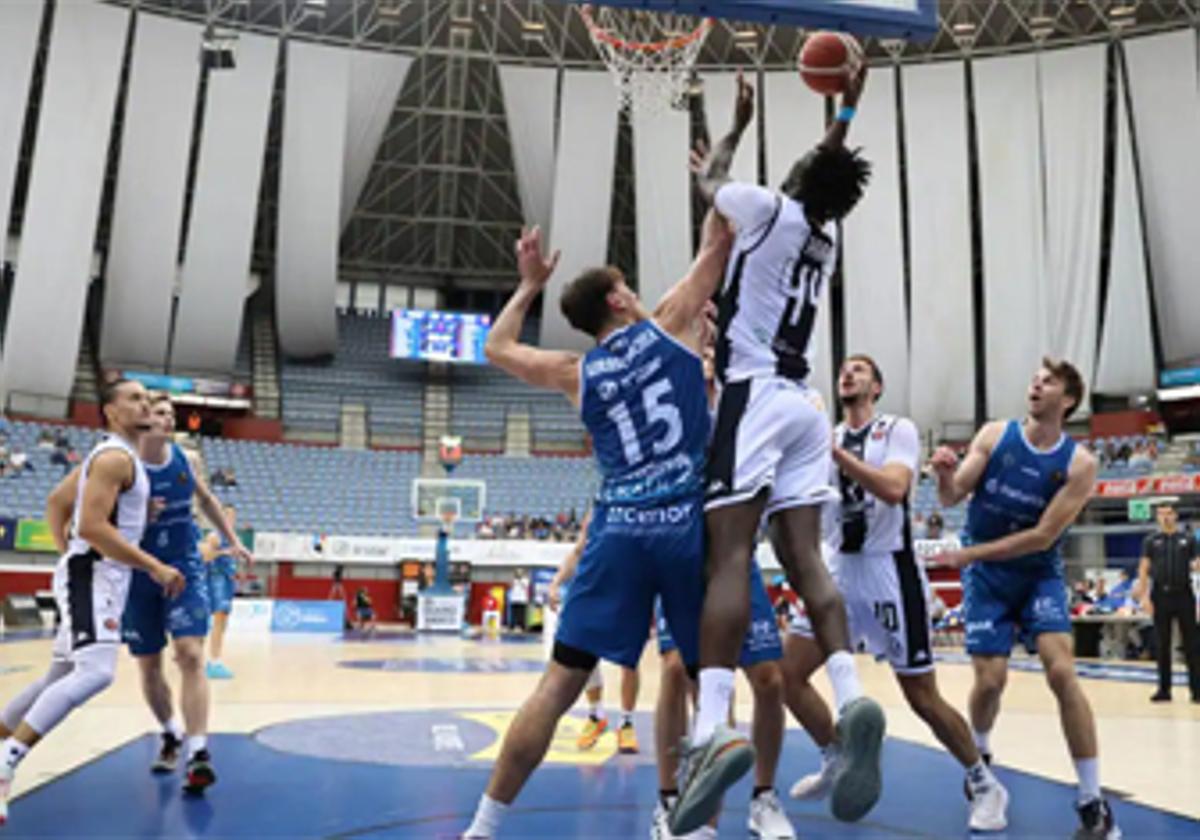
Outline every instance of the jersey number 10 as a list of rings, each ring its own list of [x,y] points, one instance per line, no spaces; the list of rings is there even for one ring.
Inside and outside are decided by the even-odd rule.
[[[679,410],[669,399],[673,388],[668,379],[659,379],[647,386],[641,394],[647,424],[653,426],[661,424],[665,427],[664,431],[652,444],[653,453],[660,456],[669,453],[679,444],[683,434],[682,418]],[[615,403],[606,414],[616,425],[626,460],[630,466],[636,466],[645,460],[630,410],[625,403]]]

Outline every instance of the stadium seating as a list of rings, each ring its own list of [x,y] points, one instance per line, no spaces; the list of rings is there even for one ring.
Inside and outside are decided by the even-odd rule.
[[[284,360],[281,367],[282,417],[286,429],[337,433],[342,403],[346,401],[364,403],[367,407],[369,428],[372,434],[419,441],[423,415],[425,373],[423,363],[389,359],[389,323],[388,318],[343,314],[338,316],[338,351],[332,360]]]

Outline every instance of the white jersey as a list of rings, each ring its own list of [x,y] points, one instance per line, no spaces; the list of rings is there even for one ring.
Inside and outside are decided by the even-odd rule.
[[[119,493],[112,519],[114,525],[126,540],[135,545],[140,543],[146,526],[150,487],[148,476],[140,457],[130,445],[118,436],[111,435],[106,437],[92,449],[82,464],[80,481],[78,486],[68,550],[68,555],[80,555],[93,551],[89,544],[78,536],[80,516],[82,512],[84,488],[91,464],[99,454],[114,449],[125,452],[132,459],[134,467],[133,485]],[[129,569],[123,564],[118,564],[124,569]]]
[[[814,229],[809,223],[802,204],[777,192],[749,184],[730,182],[720,187],[715,196],[715,208],[737,226],[737,236],[729,260],[719,304],[716,368],[720,381],[731,382],[766,376],[779,376],[804,382],[812,369],[814,336],[820,302],[837,264],[837,227],[831,222]]]
[[[911,531],[908,519],[908,497],[898,504],[889,505],[870,494],[861,486],[831,463],[831,482],[838,491],[838,500],[824,508],[825,521],[823,529],[825,540],[832,552],[844,555],[887,555],[899,552],[911,552]],[[872,467],[879,468],[891,463],[901,463],[916,475],[920,456],[919,434],[912,420],[886,415],[877,415],[862,428],[850,429],[844,421],[835,428],[834,435],[838,445]]]

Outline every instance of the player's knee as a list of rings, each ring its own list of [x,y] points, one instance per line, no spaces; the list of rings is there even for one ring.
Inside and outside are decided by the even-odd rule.
[[[776,662],[764,662],[750,669],[747,674],[756,701],[763,702],[778,702],[782,701],[784,683],[782,674],[779,666]]]
[[[1077,684],[1077,679],[1073,665],[1070,661],[1057,661],[1049,665],[1045,670],[1047,682],[1052,691],[1060,698],[1071,692]]]
[[[662,657],[661,670],[661,679],[665,682],[669,682],[673,685],[685,685],[689,678],[688,670],[677,651],[673,651]]]
[[[190,645],[185,647],[181,647],[176,650],[175,656],[178,666],[183,673],[195,673],[203,670],[204,666],[204,657],[202,648],[198,645]]]
[[[805,598],[805,606],[810,616],[815,617],[824,616],[834,612],[845,612],[844,600],[837,588],[830,579],[827,585],[814,586],[814,591]]]

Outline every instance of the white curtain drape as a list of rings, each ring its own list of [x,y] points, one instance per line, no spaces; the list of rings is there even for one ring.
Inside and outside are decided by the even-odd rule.
[[[904,68],[903,77],[911,255],[912,334],[910,368],[911,415],[921,428],[940,434],[942,423],[973,422],[975,406],[974,337],[972,314],[972,282],[967,143],[963,64],[957,61]]]
[[[90,282],[98,214],[130,12],[123,8],[83,1],[59,4],[54,15],[22,233],[21,251],[7,323],[2,369],[10,408],[38,413],[63,413],[74,381],[87,289]]]
[[[550,236],[555,168],[548,163],[555,159],[555,116],[559,75],[558,68],[500,65],[499,71],[519,193],[526,224],[541,226],[544,236]]]
[[[987,404],[992,417],[1013,417],[1023,415],[1027,382],[1042,355],[1047,352],[1048,313],[1043,300],[1046,288],[1042,165],[1037,56],[1030,54],[974,61],[973,65],[977,128],[984,266]]]
[[[647,112],[635,105],[633,113],[633,136],[635,160],[635,181],[639,295],[648,307],[654,307],[669,288],[685,274],[691,261],[692,252],[691,203],[691,177],[688,167],[688,147],[690,124],[688,113],[672,110],[660,114]]]
[[[591,340],[571,327],[561,313],[559,299],[563,288],[583,270],[606,264],[617,135],[618,107],[617,91],[609,75],[601,71],[571,70],[564,72],[560,129],[555,166],[550,250],[561,249],[562,258],[546,289],[541,322],[541,346],[555,348],[585,348],[591,346]]]
[[[1045,308],[1048,315],[1045,353],[1072,361],[1088,383],[1094,378],[1099,310],[1099,294],[1104,165],[1104,129],[1106,49],[1105,44],[1044,52],[1040,56],[1043,139],[1043,164],[1045,175]],[[1088,414],[1086,400],[1076,416]]]
[[[1165,363],[1200,358],[1200,307],[1197,303],[1198,276],[1195,245],[1200,241],[1200,213],[1196,202],[1200,192],[1200,168],[1195,163],[1200,142],[1200,95],[1197,91],[1197,48],[1195,31],[1189,28],[1165,34],[1128,39],[1124,44],[1132,102],[1145,221],[1158,318]]]
[[[171,349],[171,368],[176,371],[228,373],[233,370],[243,317],[273,85],[279,48],[278,39],[242,33],[237,41],[236,68],[213,72],[209,76],[181,285]]]
[[[350,53],[347,49],[291,41],[288,46],[286,88],[279,188],[279,211],[276,253],[276,314],[281,351],[292,357],[312,357],[333,354],[337,347],[336,290],[340,212],[349,87]]]
[[[137,14],[108,257],[100,345],[100,360],[109,367],[142,366],[160,370],[166,363],[182,221],[200,68],[196,56],[203,32],[198,25],[150,13]]]
[[[1099,349],[1094,388],[1101,393],[1125,395],[1154,391],[1156,380],[1141,203],[1138,195],[1128,109],[1125,100],[1125,86],[1122,80],[1117,90],[1117,129],[1112,242],[1104,322]]]
[[[847,354],[866,353],[876,360],[884,375],[886,388],[879,405],[881,410],[905,415],[909,410],[909,338],[904,284],[903,241],[894,68],[873,69],[848,138],[850,147],[862,147],[862,154],[872,163],[872,179],[861,203],[844,222],[843,271]]]
[[[391,53],[354,50],[350,54],[349,95],[345,125],[343,179],[340,204],[340,226],[344,229],[356,207],[376,158],[384,134],[395,110],[396,102],[412,62],[412,57]]]
[[[0,123],[0,213],[7,219],[11,209],[21,139],[30,92],[30,85],[44,8],[44,0],[31,0],[27,2],[0,4],[0,114],[10,115]],[[11,257],[6,251],[8,236],[0,236],[0,264]]]

